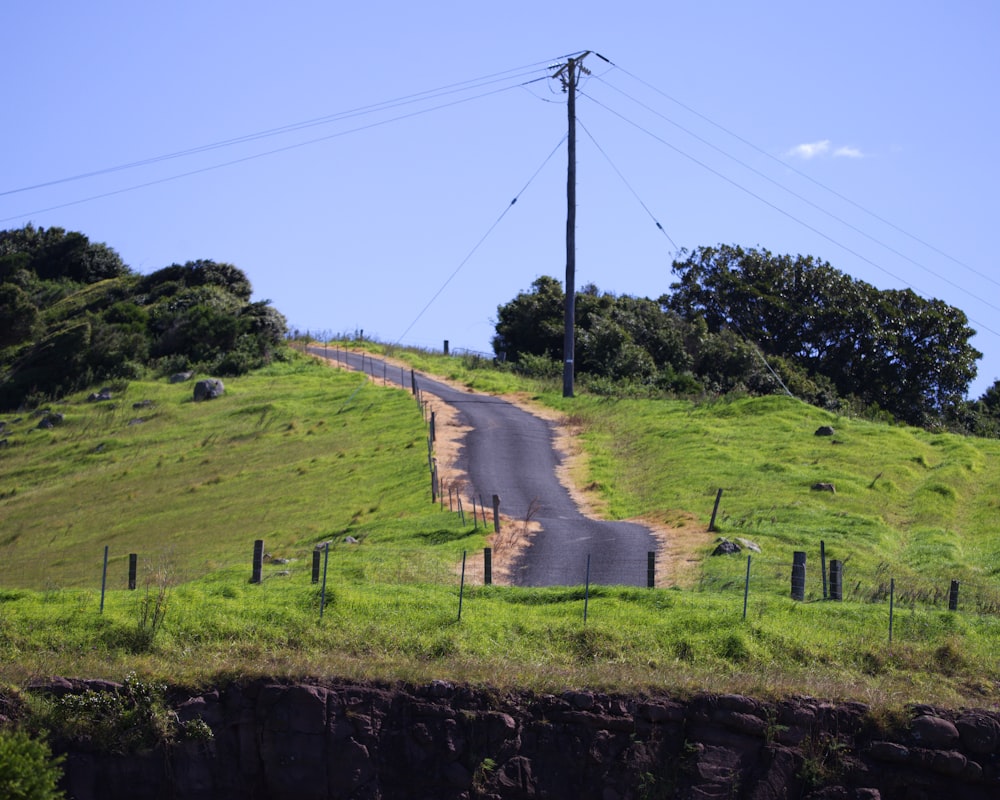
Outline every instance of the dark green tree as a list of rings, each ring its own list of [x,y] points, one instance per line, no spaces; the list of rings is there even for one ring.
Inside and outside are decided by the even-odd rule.
[[[39,329],[39,310],[25,291],[14,283],[0,283],[0,349],[34,337]]]
[[[522,354],[544,356],[554,359],[561,359],[563,354],[563,312],[565,296],[560,281],[548,276],[541,276],[532,283],[532,291],[519,293],[514,300],[498,307],[493,343],[494,353],[516,363]]]
[[[879,290],[810,257],[775,256],[766,250],[745,250],[739,247],[724,246],[699,248],[672,266],[678,280],[661,302],[688,320],[703,319],[713,334],[728,328],[766,353],[786,358],[831,381],[840,395],[857,397],[862,403],[887,410],[897,418],[920,426],[942,419],[964,395],[976,372],[975,363],[982,355],[968,343],[974,334],[963,312],[938,300],[925,300],[909,290]]]
[[[66,280],[77,283],[90,283],[127,274],[129,270],[117,253],[103,243],[93,243],[82,233],[68,232],[61,228],[36,228],[30,224],[21,229],[0,232],[0,276],[14,268],[30,269],[42,280]]]

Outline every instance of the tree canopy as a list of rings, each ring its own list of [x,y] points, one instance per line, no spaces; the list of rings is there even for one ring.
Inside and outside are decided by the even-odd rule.
[[[174,264],[144,276],[134,273],[108,245],[91,243],[85,235],[57,228],[28,227],[0,232],[0,407],[11,408],[40,402],[99,382],[135,377],[150,369],[165,374],[189,368],[221,376],[240,374],[265,363],[282,351],[286,325],[284,317],[266,301],[251,303],[252,287],[245,273],[233,265],[206,260]]]
[[[877,405],[902,420],[919,426],[942,417],[963,400],[982,354],[969,344],[974,333],[962,311],[939,300],[925,300],[910,290],[879,290],[811,257],[774,256],[768,251],[721,246],[699,248],[672,266],[679,280],[671,285],[672,293],[661,298],[662,305],[689,320],[703,319],[712,333],[730,329],[768,354],[786,358],[831,381],[841,396],[855,396],[868,406]]]
[[[946,424],[976,432],[1000,428],[1000,403],[996,387],[972,405],[964,400],[981,354],[969,342],[974,333],[962,311],[939,300],[927,300],[908,290],[881,290],[854,278],[811,256],[775,255],[766,250],[723,245],[687,251],[671,267],[677,279],[658,300],[602,293],[595,286],[585,286],[577,293],[575,365],[578,377],[592,386],[612,380],[659,391],[719,393],[734,391],[765,393],[789,390],[806,401],[833,408],[848,404],[919,426]],[[543,275],[511,301],[498,307],[493,348],[521,369],[538,374],[557,375],[563,355],[563,292],[559,280]]]

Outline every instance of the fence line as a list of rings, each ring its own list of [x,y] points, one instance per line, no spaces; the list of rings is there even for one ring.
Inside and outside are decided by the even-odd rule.
[[[867,571],[834,559],[827,568],[840,567],[838,581],[829,581],[830,592],[824,598],[821,571],[799,570],[800,562],[767,558],[756,552],[751,560],[739,554],[708,558],[703,573],[690,591],[735,596],[744,601],[759,596],[801,598],[803,602],[844,602],[884,604],[891,600],[896,608],[962,611],[982,615],[1000,615],[1000,587],[976,578],[916,575],[903,570],[893,571],[886,563]],[[265,584],[276,579],[307,580],[318,583],[318,565],[324,555],[323,572],[329,571],[330,580],[399,585],[428,583],[460,585],[462,554],[466,552],[464,580],[467,585],[518,585],[519,569],[510,552],[496,547],[443,553],[439,548],[368,545],[347,535],[340,540],[323,542],[313,546],[280,547],[271,552],[263,539],[247,543],[246,552],[222,559],[215,557],[202,573],[244,570],[247,584]],[[168,573],[174,583],[196,579],[198,574],[183,574],[170,566],[168,553],[113,552],[107,547],[93,554],[94,587],[103,591],[136,590]],[[652,551],[641,558],[618,559],[613,563],[627,574],[646,575],[645,588],[667,588],[659,578],[662,557]],[[550,571],[553,586],[583,586],[587,581],[587,562],[563,564]],[[28,586],[0,567],[0,587],[60,591],[59,585]],[[842,581],[843,593],[839,598],[831,590]]]

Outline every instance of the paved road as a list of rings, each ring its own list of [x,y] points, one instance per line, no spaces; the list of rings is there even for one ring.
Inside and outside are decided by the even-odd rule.
[[[594,520],[583,516],[555,474],[560,459],[554,447],[554,430],[551,424],[497,397],[458,390],[417,372],[418,390],[433,394],[457,410],[463,423],[472,429],[463,441],[457,467],[470,477],[472,495],[490,502],[494,493],[501,497],[501,512],[515,519],[523,519],[533,505],[537,508],[531,518],[542,526],[514,568],[513,583],[525,586],[582,585],[586,580],[589,555],[591,584],[646,586],[648,553],[657,549],[656,539],[646,527],[631,523]],[[355,353],[310,347],[312,354],[336,358],[346,366],[412,389],[409,371]]]

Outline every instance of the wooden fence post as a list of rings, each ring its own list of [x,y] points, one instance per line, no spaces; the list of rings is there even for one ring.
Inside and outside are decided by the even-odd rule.
[[[129,569],[128,586],[129,590],[136,590],[137,564],[137,554],[133,553],[129,555]]]
[[[262,577],[262,570],[264,546],[264,542],[261,538],[254,542],[252,573],[250,583],[261,583]]]
[[[493,504],[494,532],[499,533],[500,531],[500,515],[499,511],[500,507],[500,498],[498,494],[494,494],[492,498]]]
[[[957,611],[959,594],[959,587],[960,583],[956,580],[952,580],[950,585],[949,598],[949,611]]]
[[[320,619],[323,618],[326,602],[327,571],[328,567],[329,549],[329,540],[325,545],[324,551],[323,570],[321,592],[320,615]]]
[[[791,580],[791,596],[793,600],[803,601],[805,597],[806,565],[806,553],[803,551],[795,551],[793,554],[793,562]]]
[[[893,638],[894,610],[894,578],[890,578],[890,599],[889,622],[889,642],[891,645]]]
[[[655,551],[647,551],[647,588],[655,588]]]
[[[462,564],[461,569],[460,588],[458,612],[458,621],[461,621],[462,611],[462,607],[464,595],[465,573],[467,552],[463,550]]]
[[[717,492],[709,527],[709,532],[716,532],[715,521],[723,491],[720,487]]]
[[[843,597],[843,563],[839,560],[833,559],[830,563],[830,599],[834,601],[842,601]]]
[[[484,547],[484,585],[492,585],[492,548],[488,547]]]
[[[748,554],[747,559],[747,563],[744,594],[743,609],[743,619],[745,622],[747,611],[751,566],[751,554]]]
[[[821,570],[822,576],[823,598],[824,600],[828,599],[828,589],[826,564],[825,541],[821,540],[820,543]]]
[[[105,599],[106,582],[109,548],[106,544],[104,548],[103,566],[102,575],[102,582],[100,604],[100,613],[103,614]]]

